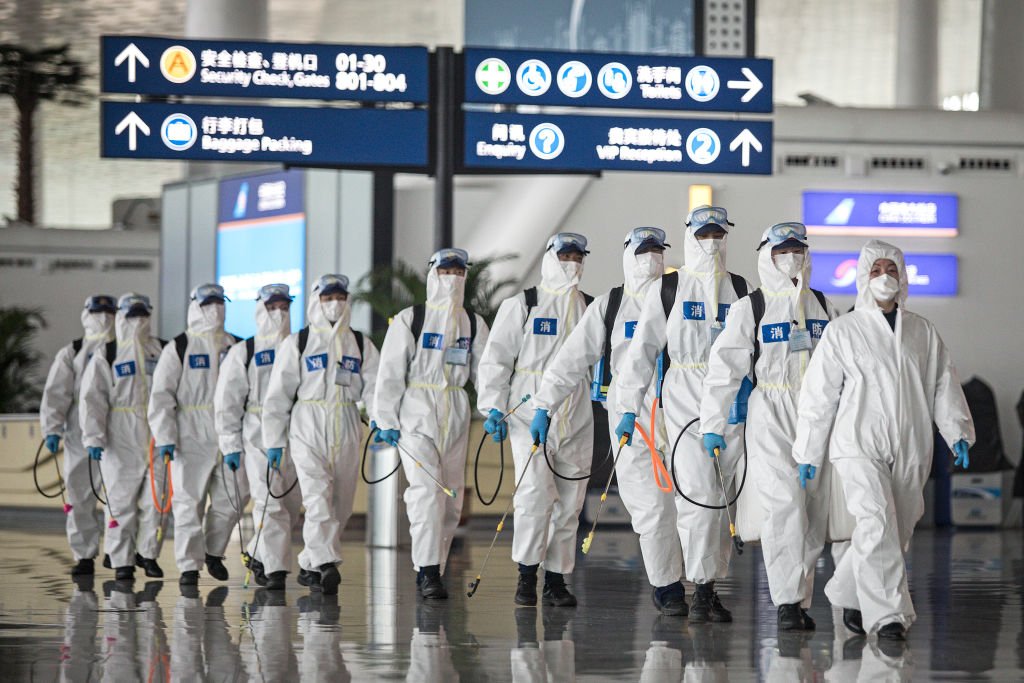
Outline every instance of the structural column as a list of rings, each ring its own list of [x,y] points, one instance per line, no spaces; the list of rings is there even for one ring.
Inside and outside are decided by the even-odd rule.
[[[1024,41],[1021,36],[1021,29],[1024,25],[1024,2],[999,0],[985,0],[983,7],[979,90],[981,110],[1024,111]]]
[[[897,4],[897,28],[895,96],[895,103],[897,107],[934,108],[939,105],[938,82],[939,57],[938,38],[938,2],[934,0],[900,0]]]

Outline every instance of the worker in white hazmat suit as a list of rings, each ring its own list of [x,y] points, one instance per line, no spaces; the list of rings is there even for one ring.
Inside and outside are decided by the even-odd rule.
[[[710,348],[723,329],[730,306],[752,289],[744,278],[725,271],[725,244],[730,224],[725,208],[704,206],[691,210],[684,235],[684,266],[648,288],[636,331],[616,379],[614,410],[620,416],[616,436],[632,435],[637,414],[641,411],[660,356],[667,345],[669,364],[662,387],[662,402],[670,441],[674,444],[684,427],[699,416],[701,390]],[[714,590],[714,581],[727,577],[731,548],[726,510],[701,507],[681,497],[676,497],[677,527],[680,536],[687,579],[697,584],[689,612],[690,622],[729,622],[732,618]],[[693,501],[709,505],[726,504],[714,461],[707,459],[697,426],[691,426],[678,441],[674,459],[682,492]],[[730,447],[722,453],[721,464],[729,500],[735,495],[737,464],[742,457],[742,436],[734,424],[726,429],[725,437]]]
[[[299,583],[329,595],[337,594],[341,579],[337,566],[341,561],[341,536],[351,514],[359,469],[359,448],[363,430],[357,403],[372,400],[380,357],[371,339],[350,328],[349,279],[343,275],[325,274],[313,285],[307,308],[308,327],[280,342],[263,405],[263,441],[271,468],[279,469],[285,461],[285,446],[296,471],[306,512],[303,530],[304,548],[299,557]]]
[[[295,481],[295,471],[290,461],[282,464],[279,478],[268,497],[267,478],[268,462],[262,439],[262,406],[279,344],[291,331],[290,306],[293,298],[287,284],[269,284],[260,288],[255,309],[257,328],[255,336],[231,347],[221,368],[214,397],[215,421],[221,451],[233,479],[239,480],[239,468],[248,485],[231,491],[241,509],[247,500],[243,493],[247,489],[253,501],[252,513],[255,529],[262,527],[257,545],[255,532],[251,537],[245,558],[258,584],[275,591],[284,590],[288,570],[291,565],[291,531],[301,507],[301,495],[297,488],[288,489],[289,484]]]
[[[596,298],[548,366],[533,401],[538,411],[552,412],[584,381],[589,380],[592,367],[597,366],[593,380],[592,400],[607,400],[613,404],[616,391],[616,378],[635,331],[645,293],[664,273],[665,232],[659,228],[641,227],[626,233],[622,258],[624,284]],[[630,515],[633,528],[640,536],[640,547],[656,607],[664,614],[671,616],[685,616],[688,610],[682,583],[682,556],[675,520],[676,514],[672,494],[659,491],[647,445],[638,439],[623,447],[615,468],[619,494]],[[643,416],[650,415],[656,396],[653,384],[644,396]],[[662,428],[652,437],[665,449],[665,436]]]
[[[214,395],[220,367],[230,347],[240,340],[224,330],[225,298],[222,286],[210,283],[193,289],[187,313],[188,328],[164,348],[155,371],[148,416],[160,460],[167,456],[172,459],[174,537],[176,563],[181,573],[180,583],[185,586],[197,585],[199,568],[205,564],[212,577],[223,581],[229,578],[222,559],[238,516],[232,483],[226,480],[226,468],[222,466],[214,418]]]
[[[905,559],[914,526],[924,511],[923,490],[931,468],[933,453],[933,422],[956,456],[956,464],[967,468],[969,447],[975,440],[974,425],[951,356],[931,322],[905,309],[908,290],[907,270],[901,249],[875,239],[864,245],[857,264],[857,298],[855,310],[828,325],[808,367],[798,405],[798,424],[793,452],[802,484],[813,479],[827,452],[855,523],[850,548],[844,553],[825,591],[832,604],[843,608],[845,625],[855,633],[877,633],[879,638],[901,640],[916,617],[908,589]]]
[[[758,487],[764,510],[760,537],[771,597],[778,609],[778,628],[783,631],[814,630],[815,624],[806,611],[811,603],[815,565],[823,549],[827,530],[829,487],[816,482],[803,489],[794,473],[792,446],[795,437],[797,402],[807,365],[829,321],[839,314],[822,293],[808,288],[810,262],[806,227],[798,223],[778,223],[764,232],[757,260],[761,287],[732,306],[726,327],[711,349],[701,405],[701,425],[706,449],[729,450],[724,438],[736,394],[752,374],[757,383],[749,397],[746,420],[748,456],[752,474],[745,485]]]
[[[151,436],[146,414],[154,371],[164,343],[151,335],[151,305],[148,297],[128,292],[119,299],[115,325],[117,338],[95,352],[83,375],[80,408],[82,437],[90,458],[98,461],[107,495],[107,514],[118,523],[106,531],[105,546],[118,580],[134,579],[134,566],[142,567],[148,577],[159,578],[164,574],[156,561],[163,543],[157,539],[160,515],[151,495],[149,448]],[[166,468],[161,461],[153,461],[154,488],[158,491],[163,490]]]
[[[536,606],[538,568],[542,562],[545,570],[543,604],[575,607],[577,600],[566,586],[564,576],[574,571],[576,534],[593,453],[593,411],[589,401],[587,376],[579,376],[559,409],[540,413],[547,456],[532,452],[535,441],[527,414],[516,413],[503,423],[500,418],[525,395],[535,395],[543,373],[587,310],[587,301],[578,288],[587,249],[586,237],[573,233],[558,233],[549,239],[541,264],[540,284],[505,300],[498,310],[479,364],[478,409],[488,418],[484,428],[501,440],[509,430],[517,480],[521,482],[514,496],[514,533],[511,558],[520,566],[515,604]],[[551,438],[547,438],[549,421]]]
[[[379,428],[378,439],[399,448],[401,461],[409,483],[404,496],[410,523],[413,563],[418,572],[419,594],[428,599],[447,599],[447,591],[442,578],[456,527],[460,520],[471,408],[464,386],[469,380],[476,383],[480,353],[486,345],[489,329],[481,317],[463,308],[468,256],[463,249],[446,248],[435,253],[429,262],[426,303],[401,310],[390,323],[381,352],[373,414]],[[425,469],[456,495],[450,497],[425,473]],[[417,458],[424,468],[419,468],[411,457]]]
[[[64,437],[64,458],[63,479],[66,490],[66,533],[76,565],[70,570],[73,576],[94,574],[94,559],[99,551],[103,514],[97,507],[97,502],[90,487],[89,472],[90,462],[82,445],[78,410],[80,383],[86,365],[96,350],[104,347],[114,336],[114,316],[117,301],[109,295],[97,295],[87,298],[81,316],[84,335],[59,350],[50,368],[41,398],[40,411],[41,432],[45,437],[45,446],[51,454],[56,454],[60,447],[60,439]]]

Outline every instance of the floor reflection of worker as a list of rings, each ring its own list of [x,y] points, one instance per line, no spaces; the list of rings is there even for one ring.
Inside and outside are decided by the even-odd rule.
[[[299,669],[293,646],[294,621],[291,609],[287,606],[284,592],[260,588],[255,591],[253,603],[243,607],[243,626],[240,647],[244,664],[250,680],[283,681],[299,680]],[[247,647],[245,641],[251,639],[251,647]]]
[[[854,635],[850,638],[850,632],[844,628],[837,627],[836,638],[833,645],[832,665],[824,674],[824,680],[833,683],[854,683],[883,682],[900,683],[914,680],[914,662],[909,649],[904,641],[874,640],[869,641],[864,635]]]
[[[101,659],[103,663],[101,680],[112,683],[123,682],[127,683],[142,680],[146,675],[140,671],[136,655],[138,650],[136,617],[137,613],[135,596],[131,581],[107,581],[103,583],[104,600]]]
[[[303,639],[303,649],[299,661],[301,681],[329,681],[333,683],[344,683],[352,680],[341,653],[341,629],[339,625],[340,613],[337,597],[316,592],[312,592],[299,598],[298,603],[299,610],[298,631]]]
[[[529,607],[521,607],[514,610],[517,630],[517,646],[510,652],[512,680],[518,683],[575,680],[575,647],[569,627],[573,612],[562,609],[545,609],[542,614],[543,632],[543,641],[538,641],[536,624],[537,609]]]
[[[222,586],[211,590],[204,604],[195,586],[183,586],[174,611],[173,639],[170,659],[173,680],[234,680],[244,674],[238,646],[231,638],[224,612],[224,601],[228,593],[227,587]]]
[[[94,591],[94,575],[73,576],[75,587],[70,598],[65,615],[64,628],[64,638],[61,647],[60,678],[62,682],[77,683],[91,680],[94,673],[93,666],[97,656],[96,640],[99,615],[97,597]]]
[[[809,682],[817,680],[811,656],[810,643],[812,634],[807,632],[779,630],[775,648],[767,648],[767,653],[762,650],[762,661],[765,665],[765,669],[762,673],[763,680],[773,682],[783,683],[796,682]]]
[[[163,615],[157,596],[163,585],[163,581],[151,581],[145,583],[143,590],[136,593],[135,598],[138,611],[136,615],[137,637],[137,657],[141,671],[147,681],[171,681],[171,673],[169,655],[169,647]]]
[[[416,627],[413,632],[410,648],[410,664],[405,680],[409,683],[454,683],[460,680],[459,674],[453,665],[451,649],[448,640],[447,629],[443,622],[446,612],[445,608],[431,603],[419,602],[416,611]]]
[[[682,680],[684,669],[684,653],[687,649],[685,626],[681,625],[679,621],[662,615],[656,618],[652,627],[651,641],[646,653],[640,676],[640,683],[678,682]]]
[[[731,635],[730,627],[703,624],[689,627],[689,631],[692,647],[692,657],[687,660],[683,680],[688,683],[708,683],[729,680],[726,663],[729,655],[729,643]]]

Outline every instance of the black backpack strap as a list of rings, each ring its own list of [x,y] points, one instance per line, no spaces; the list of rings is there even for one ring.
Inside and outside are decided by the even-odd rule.
[[[595,298],[592,296],[584,292],[581,292],[585,304],[588,308],[593,302]]]
[[[477,314],[473,311],[469,309],[465,309],[468,316],[469,316],[470,328],[470,348],[472,349],[475,339],[477,332]]]
[[[105,350],[105,357],[108,364],[112,367],[116,358],[117,352],[117,344],[116,339],[106,343]]]
[[[670,317],[674,305],[679,278],[678,271],[665,275],[661,279],[661,298],[666,319]]]
[[[818,290],[812,289],[810,290],[817,300],[825,314],[827,318],[831,319],[830,316],[829,309],[827,305],[827,301],[824,293]]]
[[[83,347],[83,338],[78,338],[73,340],[71,344],[73,349],[73,352],[76,357]]]
[[[612,346],[611,339],[618,310],[619,310],[624,290],[624,286],[621,285],[610,290],[607,301],[607,306],[603,320],[605,329],[605,335],[603,351],[603,373],[601,381],[602,391],[606,387],[610,386],[611,380],[611,352]]]
[[[254,356],[255,348],[255,337],[251,337],[245,340],[246,354],[246,358],[245,365],[246,369],[248,369]]]
[[[300,358],[303,354],[305,350],[308,343],[309,331],[309,327],[307,326],[301,329],[298,334],[298,354]]]
[[[160,345],[161,349],[165,347],[168,343],[167,340],[165,340],[161,338],[154,338]]]
[[[410,327],[416,345],[418,345],[424,322],[425,316],[425,304],[417,304],[412,307],[412,319]]]
[[[187,333],[183,332],[175,337],[173,341],[174,341],[176,352],[180,362],[184,364],[185,357],[188,341]]]
[[[755,388],[757,384],[756,367],[760,354],[760,343],[759,334],[761,321],[765,313],[765,298],[762,290],[759,288],[748,294],[750,301],[754,319],[754,348],[752,357],[751,370],[752,383]]]
[[[362,359],[364,347],[364,335],[359,331],[355,330],[351,330],[355,338],[356,343],[360,354],[360,358]]]
[[[233,343],[238,343],[244,340],[242,338],[230,333],[227,334],[233,339]]]
[[[531,287],[524,290],[523,291],[524,298],[527,309],[527,317],[528,319],[532,309],[538,305],[538,292],[536,287]]]
[[[738,300],[748,295],[748,289],[746,279],[739,275],[730,272],[729,275]]]

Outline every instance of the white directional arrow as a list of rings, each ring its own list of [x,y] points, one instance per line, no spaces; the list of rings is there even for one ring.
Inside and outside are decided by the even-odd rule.
[[[114,63],[115,67],[119,66],[127,60],[128,64],[128,78],[129,82],[134,83],[136,78],[136,63],[141,64],[143,68],[148,68],[150,64],[143,52],[134,43],[130,43],[127,47],[116,56]]]
[[[763,84],[757,77],[751,69],[747,67],[742,67],[741,71],[747,80],[729,80],[726,86],[730,89],[745,89],[748,91],[741,97],[741,101],[745,103],[750,101],[763,88]]]
[[[128,145],[130,151],[135,151],[137,146],[137,132],[141,132],[145,136],[150,136],[150,129],[141,118],[133,111],[123,118],[119,123],[115,129],[115,135],[119,135],[123,133],[126,128],[128,131]]]
[[[758,152],[762,152],[762,146],[760,142],[752,132],[745,127],[731,142],[729,146],[729,151],[734,151],[742,145],[741,158],[741,165],[747,168],[750,164],[750,148],[752,147]]]

